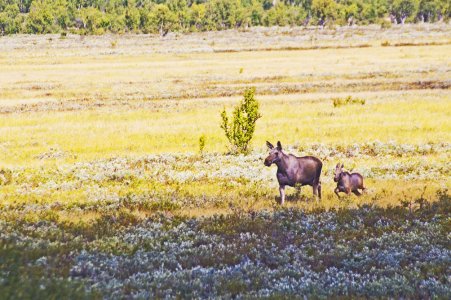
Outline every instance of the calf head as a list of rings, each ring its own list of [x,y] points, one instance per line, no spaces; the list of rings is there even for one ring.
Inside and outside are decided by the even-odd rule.
[[[340,180],[342,172],[344,171],[342,170],[344,166],[342,163],[340,167],[340,163],[339,162],[336,166],[334,176],[334,181],[337,182]]]
[[[266,143],[269,149],[269,154],[267,158],[265,159],[264,164],[269,167],[270,166],[274,163],[276,163],[281,160],[282,155],[283,155],[282,151],[282,147],[280,141],[277,142],[277,147],[274,147],[271,143],[267,141]]]

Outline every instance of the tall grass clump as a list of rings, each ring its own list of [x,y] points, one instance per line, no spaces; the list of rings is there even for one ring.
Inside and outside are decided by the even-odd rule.
[[[382,29],[389,29],[393,26],[392,25],[391,21],[385,20],[383,19],[379,21],[380,27]]]
[[[366,101],[364,99],[358,98],[352,98],[352,96],[348,96],[345,98],[332,98],[332,102],[334,107],[337,107],[350,104],[359,104],[364,105]]]
[[[0,169],[0,186],[8,184],[12,182],[12,171],[7,169]]]
[[[206,142],[206,138],[204,134],[202,134],[199,139],[199,150],[200,154],[203,154],[205,147]]]
[[[245,89],[243,100],[239,105],[235,107],[232,116],[232,120],[229,121],[225,108],[221,114],[221,126],[230,144],[232,152],[237,153],[247,153],[249,150],[249,145],[254,133],[257,120],[262,117],[259,111],[259,104],[254,95],[255,93],[255,87]]]

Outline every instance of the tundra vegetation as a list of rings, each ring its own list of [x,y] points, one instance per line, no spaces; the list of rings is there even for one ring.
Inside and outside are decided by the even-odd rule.
[[[450,26],[445,24],[400,24],[381,31],[380,26],[324,28],[283,27],[184,34],[152,35],[107,35],[96,37],[71,34],[0,36],[0,294],[2,298],[27,299],[224,297],[261,297],[290,298],[297,294],[315,297],[359,297],[450,298],[450,207],[451,159]],[[303,188],[300,194],[288,187],[284,208],[275,202],[278,186],[275,167],[265,168],[266,140],[282,142],[287,153],[316,156],[322,160],[322,200],[314,201],[311,188]],[[232,111],[248,87],[254,87],[260,114],[248,154],[227,155],[228,141],[220,126],[222,108]],[[357,172],[364,176],[366,191],[362,196],[335,197],[334,170],[337,162],[342,162],[350,173]],[[364,104],[332,105],[334,99],[364,99]]]

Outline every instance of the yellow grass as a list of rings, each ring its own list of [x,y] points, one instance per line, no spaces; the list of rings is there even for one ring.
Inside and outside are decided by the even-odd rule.
[[[222,99],[206,105],[191,103],[184,107],[183,101],[176,107],[163,111],[147,110],[99,110],[93,111],[28,113],[3,115],[0,121],[1,140],[4,148],[0,162],[5,166],[34,164],[41,162],[35,157],[53,147],[74,154],[78,160],[90,160],[95,158],[122,154],[129,155],[140,155],[148,153],[181,152],[197,152],[199,135],[206,134],[206,151],[225,152],[227,145],[219,126],[219,113],[223,106],[229,107],[233,102],[228,99]],[[294,95],[266,96],[259,97],[263,116],[258,124],[253,145],[257,148],[263,148],[265,140],[280,140],[287,144],[297,144],[306,146],[310,143],[341,144],[361,143],[375,140],[417,144],[429,142],[449,142],[451,138],[451,124],[449,120],[451,108],[451,96],[448,92],[412,91],[406,94],[386,92],[365,94],[366,104],[334,108],[330,99],[297,99]],[[238,102],[239,97],[235,97],[234,102]]]
[[[437,45],[382,47],[379,38],[367,40],[368,47],[327,49],[262,51],[264,44],[249,45],[243,40],[236,42],[237,52],[223,52],[235,46],[219,42],[210,48],[219,52],[190,50],[194,37],[180,37],[180,41],[148,40],[139,36],[114,37],[118,40],[118,48],[110,49],[109,36],[99,38],[99,45],[90,45],[92,38],[80,47],[76,36],[64,42],[46,37],[16,37],[25,41],[20,46],[7,48],[0,56],[0,168],[48,168],[58,165],[118,156],[137,156],[153,153],[198,152],[198,139],[203,133],[206,137],[206,152],[227,152],[227,142],[219,126],[219,113],[225,106],[229,111],[240,99],[245,86],[256,86],[262,114],[252,144],[254,148],[263,153],[266,140],[303,148],[320,143],[331,146],[359,144],[376,141],[404,144],[451,143],[451,94],[449,89],[451,70],[451,45],[448,39],[439,38],[435,40],[419,28],[426,41]],[[356,200],[338,202],[331,193],[334,184],[326,181],[322,191],[326,191],[323,206],[350,205],[357,201],[370,201],[378,193],[387,199],[379,201],[387,206],[394,198],[419,197],[424,185],[430,185],[429,198],[442,185],[449,186],[449,180],[438,182],[432,179],[424,182],[369,181],[375,192]],[[365,105],[349,105],[333,108],[332,97],[360,97],[366,101]],[[371,167],[386,162],[379,159],[348,159],[344,162],[358,169],[362,165]],[[315,46],[356,45],[359,40],[352,36],[349,40],[315,42]],[[448,164],[450,152],[425,157],[433,163]],[[83,195],[58,193],[61,201],[83,201]],[[61,158],[39,159],[52,148],[65,153]],[[323,157],[328,170],[332,169],[337,161]],[[389,40],[391,46],[399,42],[415,42],[415,38],[404,40]],[[270,207],[273,200],[264,200],[258,207]],[[187,45],[181,53],[173,51],[185,41]],[[0,42],[14,42],[14,38],[1,38]],[[280,46],[293,46],[282,38]],[[204,214],[215,212],[215,208],[205,208]],[[11,187],[1,187],[0,192],[7,193]],[[186,211],[188,215],[198,215],[199,211]],[[215,40],[209,36],[203,43],[211,43]],[[304,205],[298,201],[288,205]],[[243,48],[253,51],[239,51]]]

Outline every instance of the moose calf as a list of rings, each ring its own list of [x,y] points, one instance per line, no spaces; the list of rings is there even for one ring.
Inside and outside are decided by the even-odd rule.
[[[337,182],[337,186],[334,191],[339,198],[339,192],[344,192],[349,195],[351,192],[358,196],[359,196],[363,193],[358,192],[360,188],[364,192],[366,189],[363,184],[363,176],[358,173],[354,173],[350,174],[349,172],[344,172],[343,169],[344,165],[339,163],[336,166],[335,172],[334,181]]]

